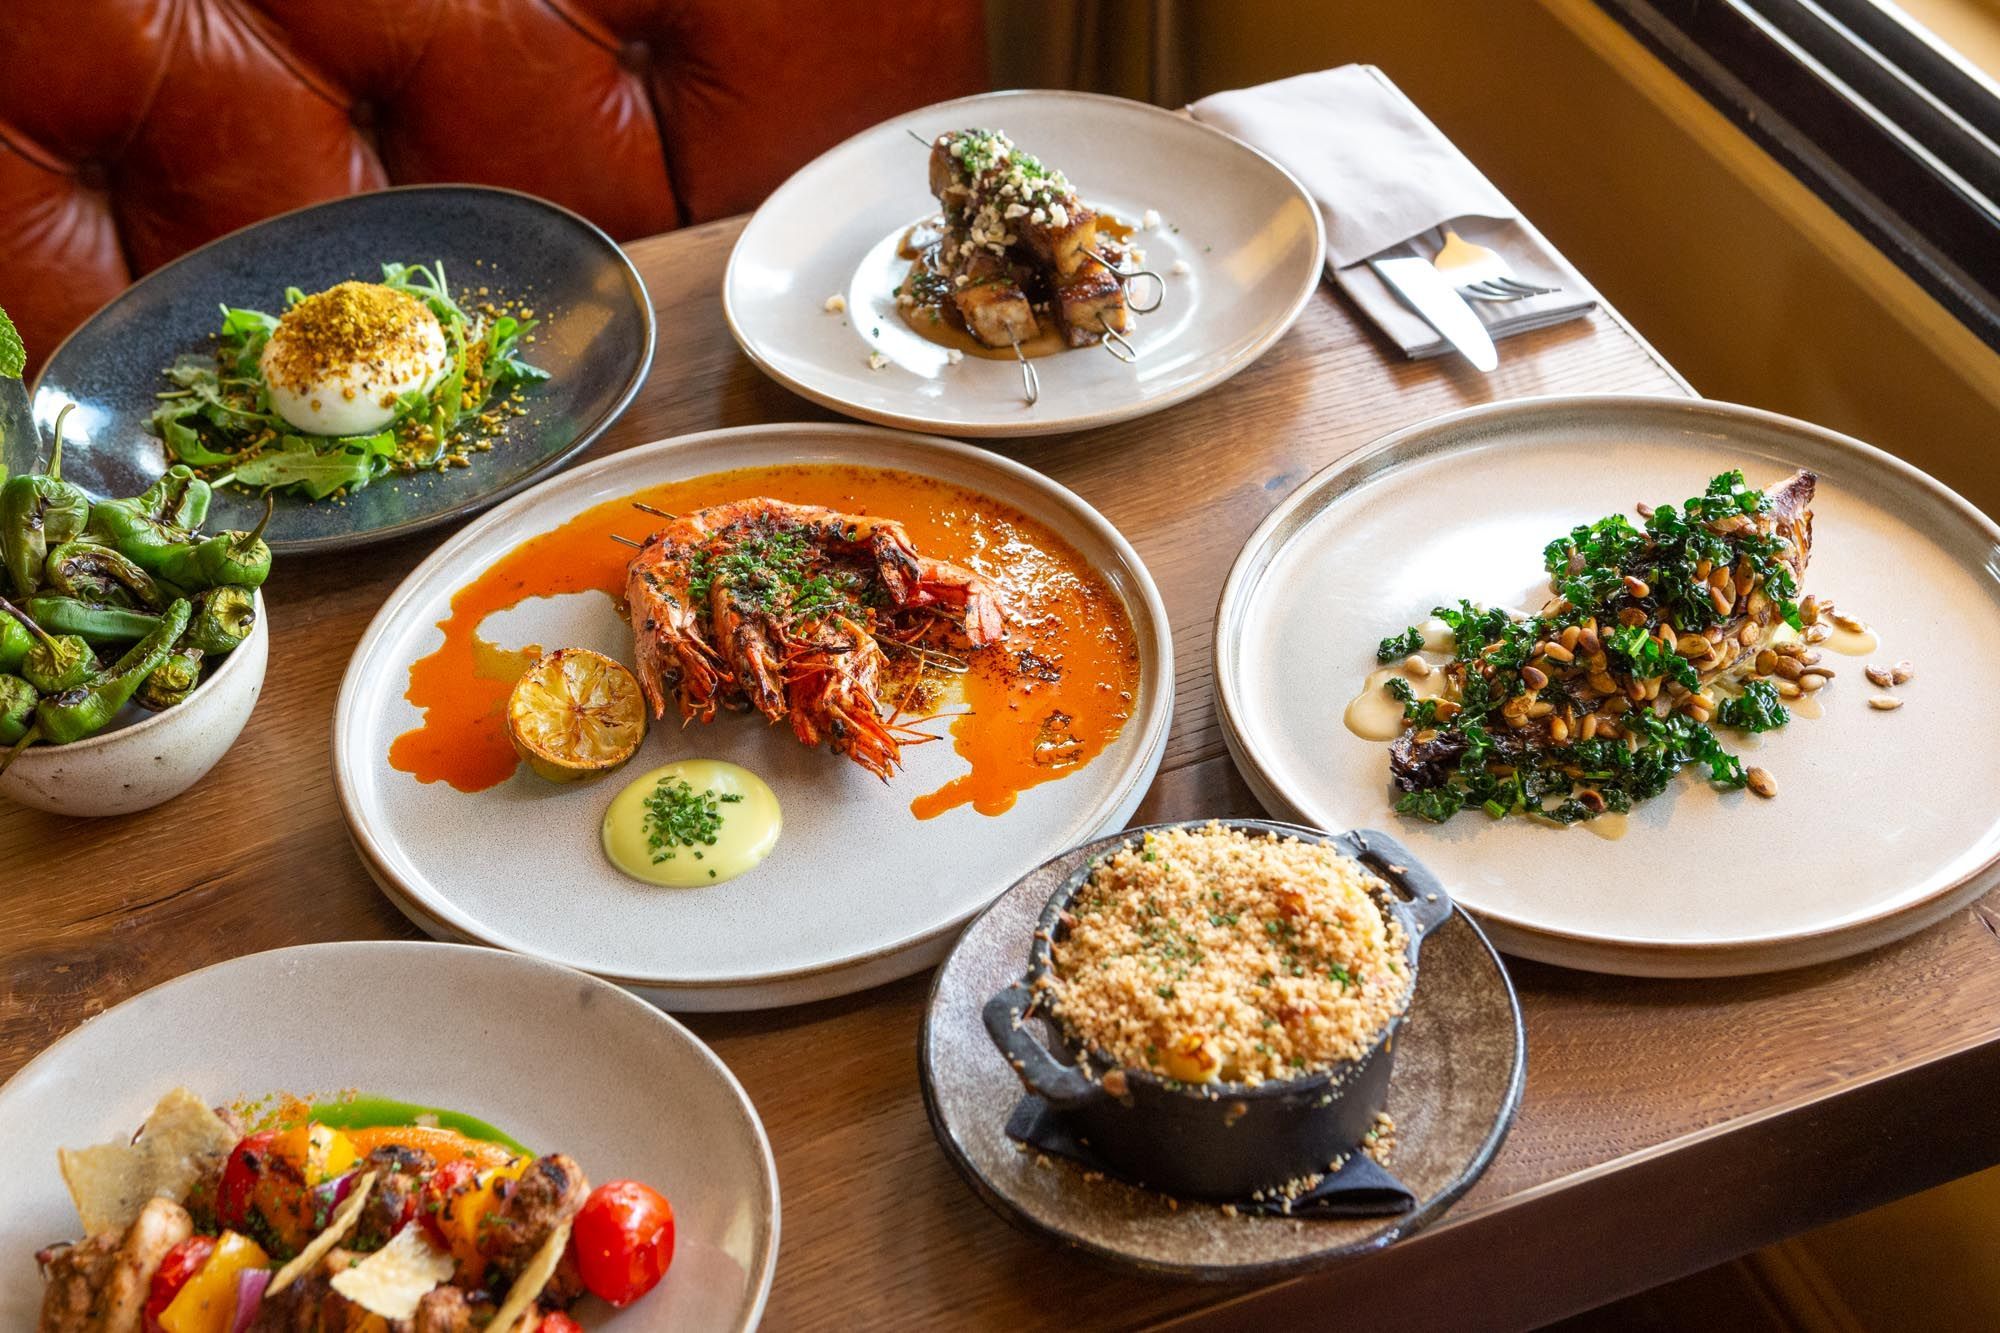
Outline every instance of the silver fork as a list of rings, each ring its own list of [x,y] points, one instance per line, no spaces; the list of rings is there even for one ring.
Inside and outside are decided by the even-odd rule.
[[[1465,241],[1449,225],[1435,229],[1440,238],[1439,247],[1430,262],[1463,295],[1487,302],[1509,302],[1556,292],[1561,288],[1536,285],[1515,278],[1511,268],[1500,254],[1488,247]]]

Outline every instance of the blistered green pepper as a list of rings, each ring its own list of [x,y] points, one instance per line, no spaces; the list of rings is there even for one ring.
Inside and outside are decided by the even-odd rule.
[[[178,599],[163,613],[155,629],[120,658],[112,668],[83,685],[42,697],[36,705],[35,721],[8,754],[7,763],[29,745],[39,743],[70,744],[104,729],[171,652],[191,617],[191,603]]]
[[[157,711],[179,704],[195,691],[201,680],[203,651],[189,644],[184,637],[143,681],[135,695],[136,702],[149,710]]]
[[[50,593],[89,602],[117,605],[130,604],[157,611],[179,596],[178,591],[160,582],[122,553],[87,538],[68,542],[50,551],[44,566],[45,582]]]
[[[20,620],[0,612],[0,673],[17,673],[28,652],[37,642],[31,630]]]
[[[169,547],[154,553],[155,564],[147,566],[156,576],[184,588],[197,589],[228,585],[254,589],[266,581],[273,556],[262,536],[274,511],[268,504],[266,514],[250,532],[224,532],[198,542]]]
[[[30,618],[53,634],[78,634],[94,646],[132,642],[147,636],[160,621],[157,615],[127,608],[88,603],[72,598],[45,595],[27,599],[24,608]]]
[[[16,475],[0,486],[0,555],[18,596],[32,596],[38,589],[48,551],[82,534],[89,517],[90,501],[81,489],[59,479],[63,421],[75,405],[67,404],[57,418],[51,457],[46,474]]]
[[[255,597],[252,590],[238,586],[225,585],[204,591],[194,598],[194,615],[188,631],[186,642],[212,657],[226,654],[241,644],[255,626]]]
[[[10,746],[21,740],[32,724],[39,694],[27,681],[18,675],[0,674],[0,745]]]
[[[190,542],[206,517],[212,494],[209,484],[196,476],[185,464],[175,464],[144,492],[128,499],[100,501],[92,505],[87,532],[93,538],[116,549],[145,568],[151,568],[146,557],[152,552]]]
[[[84,684],[97,671],[97,660],[89,644],[80,635],[52,635],[10,602],[0,598],[0,613],[24,626],[36,641],[23,658],[19,673],[42,694],[55,693]]]

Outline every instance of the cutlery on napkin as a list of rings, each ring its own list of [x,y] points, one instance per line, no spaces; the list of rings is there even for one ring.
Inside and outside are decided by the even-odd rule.
[[[1449,222],[1466,240],[1498,250],[1522,281],[1561,290],[1508,303],[1466,302],[1493,340],[1585,315],[1597,304],[1596,294],[1583,278],[1380,70],[1372,66],[1350,65],[1202,98],[1189,108],[1193,117],[1246,141],[1291,170],[1318,203],[1325,223],[1327,275],[1411,358],[1435,357],[1452,349],[1438,331],[1394,294],[1367,261],[1411,255],[1428,261],[1435,250],[1432,229]]]

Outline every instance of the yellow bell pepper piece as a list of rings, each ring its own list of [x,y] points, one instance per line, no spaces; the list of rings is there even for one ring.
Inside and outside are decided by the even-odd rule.
[[[517,1180],[531,1163],[528,1157],[515,1157],[500,1167],[478,1172],[471,1188],[453,1197],[440,1212],[437,1220],[439,1229],[463,1276],[475,1283],[483,1276],[486,1260],[477,1247],[483,1219],[499,1205],[498,1186],[502,1180]]]
[[[234,1318],[239,1273],[246,1270],[269,1267],[271,1262],[265,1251],[249,1238],[234,1232],[224,1232],[207,1262],[187,1281],[158,1318],[165,1333],[228,1333]]]
[[[354,1167],[360,1157],[351,1140],[341,1132],[317,1123],[307,1123],[282,1133],[273,1144],[273,1152],[299,1165],[306,1183],[311,1186],[336,1178]]]

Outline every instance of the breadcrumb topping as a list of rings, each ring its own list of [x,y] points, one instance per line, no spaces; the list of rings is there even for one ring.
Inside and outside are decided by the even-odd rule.
[[[1253,836],[1212,823],[1204,829],[1156,832],[1102,860],[1071,903],[1068,931],[1052,943],[1046,993],[1049,1010],[1074,1039],[1114,1061],[1187,1083],[1226,1082],[1250,1084],[1310,1074],[1363,1055],[1409,999],[1404,932],[1370,897],[1382,881],[1335,848],[1290,838]]]

